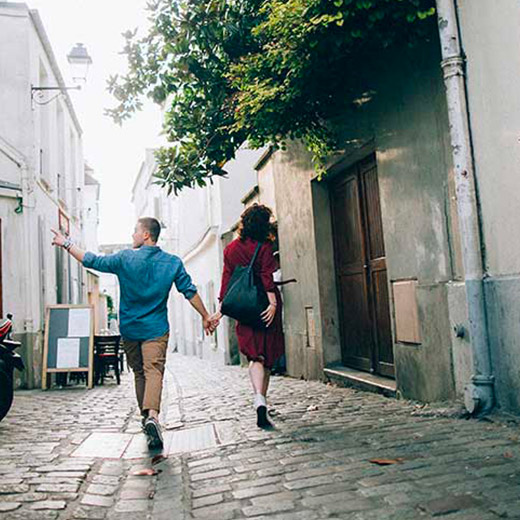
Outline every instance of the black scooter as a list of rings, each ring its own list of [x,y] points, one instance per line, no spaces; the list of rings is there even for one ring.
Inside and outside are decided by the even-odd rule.
[[[14,391],[13,386],[13,373],[15,368],[21,371],[25,369],[23,361],[20,355],[13,351],[22,344],[11,339],[12,324],[12,315],[8,314],[7,318],[0,320],[0,421],[5,417],[12,405]]]

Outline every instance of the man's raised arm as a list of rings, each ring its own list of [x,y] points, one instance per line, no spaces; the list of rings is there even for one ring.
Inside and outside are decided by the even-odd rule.
[[[96,255],[91,252],[86,252],[74,244],[70,239],[66,237],[60,232],[52,229],[54,236],[52,244],[64,248],[70,255],[83,264],[84,267],[107,273],[117,274],[121,261],[121,257],[119,253],[108,255]]]
[[[52,245],[64,248],[69,254],[77,260],[82,263],[86,252],[82,250],[60,232],[53,229],[51,229],[54,235]]]

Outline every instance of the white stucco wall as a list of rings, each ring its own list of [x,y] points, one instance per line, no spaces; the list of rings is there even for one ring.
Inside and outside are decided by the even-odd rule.
[[[463,49],[467,57],[467,76],[468,100],[476,170],[481,205],[487,267],[491,275],[515,274],[520,272],[520,242],[511,238],[518,234],[518,217],[520,213],[520,143],[520,51],[520,3],[516,0],[462,0],[458,2],[459,7]]]
[[[222,232],[229,230],[237,221],[244,208],[241,200],[257,183],[257,175],[254,167],[257,162],[263,153],[263,149],[259,150],[251,150],[244,145],[237,153],[236,159],[227,163],[225,168],[229,173],[229,177],[217,180],[220,186],[218,203],[222,213],[221,220],[221,224]]]
[[[520,334],[519,322],[520,280],[520,243],[517,238],[520,209],[520,80],[520,3],[516,0],[458,0],[463,49],[467,59],[467,82],[468,104],[482,227],[484,261],[487,274],[485,284],[490,346],[497,402],[500,407],[518,413],[520,409]]]
[[[47,93],[31,102],[31,86],[54,86],[63,84],[50,44],[38,14],[23,4],[12,4],[1,2],[0,7],[0,105],[3,111],[0,120],[0,149],[12,149],[19,159],[13,160],[0,151],[0,183],[10,182],[21,185],[21,204],[0,187],[0,212],[3,239],[2,250],[3,300],[5,312],[14,312],[14,330],[24,342],[23,353],[29,368],[25,373],[29,387],[38,384],[41,364],[41,336],[45,305],[57,302],[56,251],[51,244],[52,239],[51,228],[58,229],[60,209],[69,219],[71,237],[82,246],[84,242],[81,226],[84,177],[81,130],[68,95],[60,95],[53,99],[57,92]],[[64,264],[66,272],[63,283],[66,300],[72,303],[85,302],[86,292],[81,268],[77,263],[66,260]],[[50,101],[45,107],[37,104],[43,101]],[[45,167],[42,173],[42,148]],[[18,205],[22,211],[13,211]]]
[[[86,249],[93,252],[98,252],[98,237],[99,213],[99,196],[98,185],[86,185],[84,189],[83,204],[84,241]]]

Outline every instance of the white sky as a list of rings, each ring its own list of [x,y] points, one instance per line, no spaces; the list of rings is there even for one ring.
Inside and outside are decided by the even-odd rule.
[[[106,80],[111,74],[122,73],[126,70],[126,58],[118,54],[124,45],[123,32],[138,27],[144,32],[147,26],[146,0],[26,0],[29,7],[38,10],[64,77],[67,82],[70,71],[66,56],[76,42],[84,43],[93,61],[87,79],[87,83],[80,92],[72,91],[71,96],[83,129],[84,157],[94,170],[95,177],[101,184],[99,243],[130,242],[134,224],[134,211],[131,202],[131,189],[146,149],[160,144],[161,118],[159,107],[147,102],[143,110],[120,127],[102,113],[115,104],[113,98],[106,90]]]

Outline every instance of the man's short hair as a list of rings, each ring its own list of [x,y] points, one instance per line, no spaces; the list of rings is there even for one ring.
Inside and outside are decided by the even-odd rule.
[[[140,223],[143,228],[150,233],[150,237],[153,242],[157,242],[161,231],[161,226],[158,220],[154,218],[150,217],[143,217],[138,219],[138,223]]]

